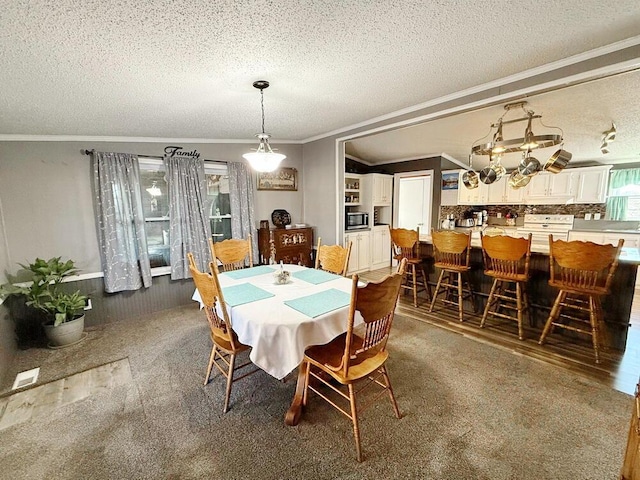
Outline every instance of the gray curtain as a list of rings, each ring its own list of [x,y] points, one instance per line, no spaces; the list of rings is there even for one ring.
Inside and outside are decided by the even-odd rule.
[[[190,277],[188,262],[186,254],[190,251],[194,255],[198,268],[202,271],[208,271],[207,266],[211,256],[209,252],[208,240],[211,236],[211,229],[209,219],[210,202],[206,198],[206,179],[203,160],[190,157],[173,156],[164,158],[168,190],[170,226],[170,252],[171,276],[173,280],[182,279]]]
[[[99,244],[104,277],[105,291],[111,293],[127,290],[136,290],[142,287],[149,287],[152,282],[151,271],[147,248],[143,210],[140,191],[140,175],[137,156],[123,153],[103,152],[94,152],[92,156],[93,166],[95,210]]]
[[[231,224],[231,232],[233,238],[245,239],[250,233],[252,236],[252,246],[254,263],[259,263],[254,259],[258,259],[257,233],[255,229],[254,216],[254,202],[252,174],[249,170],[244,162],[228,162],[228,169],[230,196]]]

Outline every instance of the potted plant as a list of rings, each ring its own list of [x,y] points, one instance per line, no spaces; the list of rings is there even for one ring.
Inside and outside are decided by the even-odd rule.
[[[44,313],[45,317],[44,329],[51,346],[64,346],[81,340],[84,327],[84,305],[87,297],[78,291],[70,293],[60,287],[65,278],[78,273],[73,260],[61,261],[61,257],[54,257],[48,260],[38,258],[28,265],[21,265],[30,275],[30,283],[18,284],[7,284],[0,286],[0,297],[5,298],[9,296],[24,296],[26,305]]]

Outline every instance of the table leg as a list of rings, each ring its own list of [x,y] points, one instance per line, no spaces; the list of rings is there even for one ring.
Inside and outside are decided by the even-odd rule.
[[[304,391],[305,375],[302,363],[298,368],[298,374],[295,392],[291,405],[285,415],[285,425],[294,426],[298,424],[302,411],[302,403]]]

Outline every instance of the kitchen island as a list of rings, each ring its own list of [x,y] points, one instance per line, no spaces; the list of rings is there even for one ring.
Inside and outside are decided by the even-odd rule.
[[[604,314],[604,326],[601,330],[601,343],[603,348],[618,351],[625,351],[636,279],[637,267],[640,262],[640,249],[636,247],[624,247],[619,258],[619,264],[612,281],[611,294],[602,298],[602,303]],[[531,306],[530,329],[539,337],[558,293],[557,289],[549,286],[549,261],[548,248],[532,248],[530,271],[530,278],[527,284],[527,291]],[[472,229],[471,271],[469,280],[475,293],[477,314],[481,316],[491,288],[492,278],[484,275],[482,252],[480,241],[480,229]],[[433,256],[433,248],[430,235],[420,235],[421,255],[427,259]],[[429,262],[429,281],[435,283],[440,272]],[[583,335],[562,331],[568,339],[577,335],[581,338],[587,338]],[[471,310],[471,305],[465,305],[465,309]]]

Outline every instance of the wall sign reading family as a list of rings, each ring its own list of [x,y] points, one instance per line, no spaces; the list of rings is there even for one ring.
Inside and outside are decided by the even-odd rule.
[[[297,170],[294,168],[283,167],[278,169],[273,172],[257,172],[257,190],[269,190],[292,191],[297,191]]]

